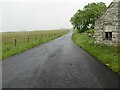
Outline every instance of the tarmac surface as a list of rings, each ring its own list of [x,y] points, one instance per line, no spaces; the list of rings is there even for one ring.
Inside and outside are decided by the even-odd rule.
[[[74,44],[71,39],[72,32],[69,32],[69,33],[61,37],[41,45],[23,52],[8,58],[2,61],[2,82],[3,88],[117,88],[118,86],[118,78],[119,76],[115,73],[113,72],[104,65],[102,64],[95,58],[85,51]]]

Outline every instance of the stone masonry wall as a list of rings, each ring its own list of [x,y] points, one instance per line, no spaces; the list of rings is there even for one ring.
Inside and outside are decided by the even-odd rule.
[[[119,0],[118,7],[119,7],[118,10],[118,41],[120,45],[120,2]]]
[[[118,44],[119,40],[118,38],[120,34],[120,30],[119,25],[120,20],[118,19],[120,19],[119,12],[118,12],[120,7],[119,6],[120,1],[119,3],[117,2],[112,2],[108,8],[103,14],[103,15],[100,16],[98,20],[96,20],[95,25],[95,38],[96,42],[94,43],[101,44],[105,44],[110,45],[114,44],[114,45]],[[112,32],[112,40],[105,40],[105,32]]]

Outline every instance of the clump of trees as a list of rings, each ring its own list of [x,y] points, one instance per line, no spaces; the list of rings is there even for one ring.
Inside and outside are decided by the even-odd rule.
[[[102,13],[107,7],[106,7],[105,3],[101,2],[97,3],[90,3],[83,8],[83,10],[80,10],[80,9],[72,16],[74,17],[71,17],[70,21],[73,26],[73,28],[78,30],[80,32],[85,32],[87,30],[92,29],[90,28],[94,29],[95,23],[95,21]]]

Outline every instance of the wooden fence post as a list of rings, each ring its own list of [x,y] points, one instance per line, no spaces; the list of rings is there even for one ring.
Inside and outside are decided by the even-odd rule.
[[[28,38],[28,44],[29,42],[29,36]]]
[[[17,40],[15,38],[15,48],[17,45]]]

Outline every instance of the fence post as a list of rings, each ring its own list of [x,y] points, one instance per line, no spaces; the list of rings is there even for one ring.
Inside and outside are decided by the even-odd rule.
[[[28,44],[29,42],[29,36],[28,38]]]
[[[15,48],[17,44],[17,40],[15,38]]]

